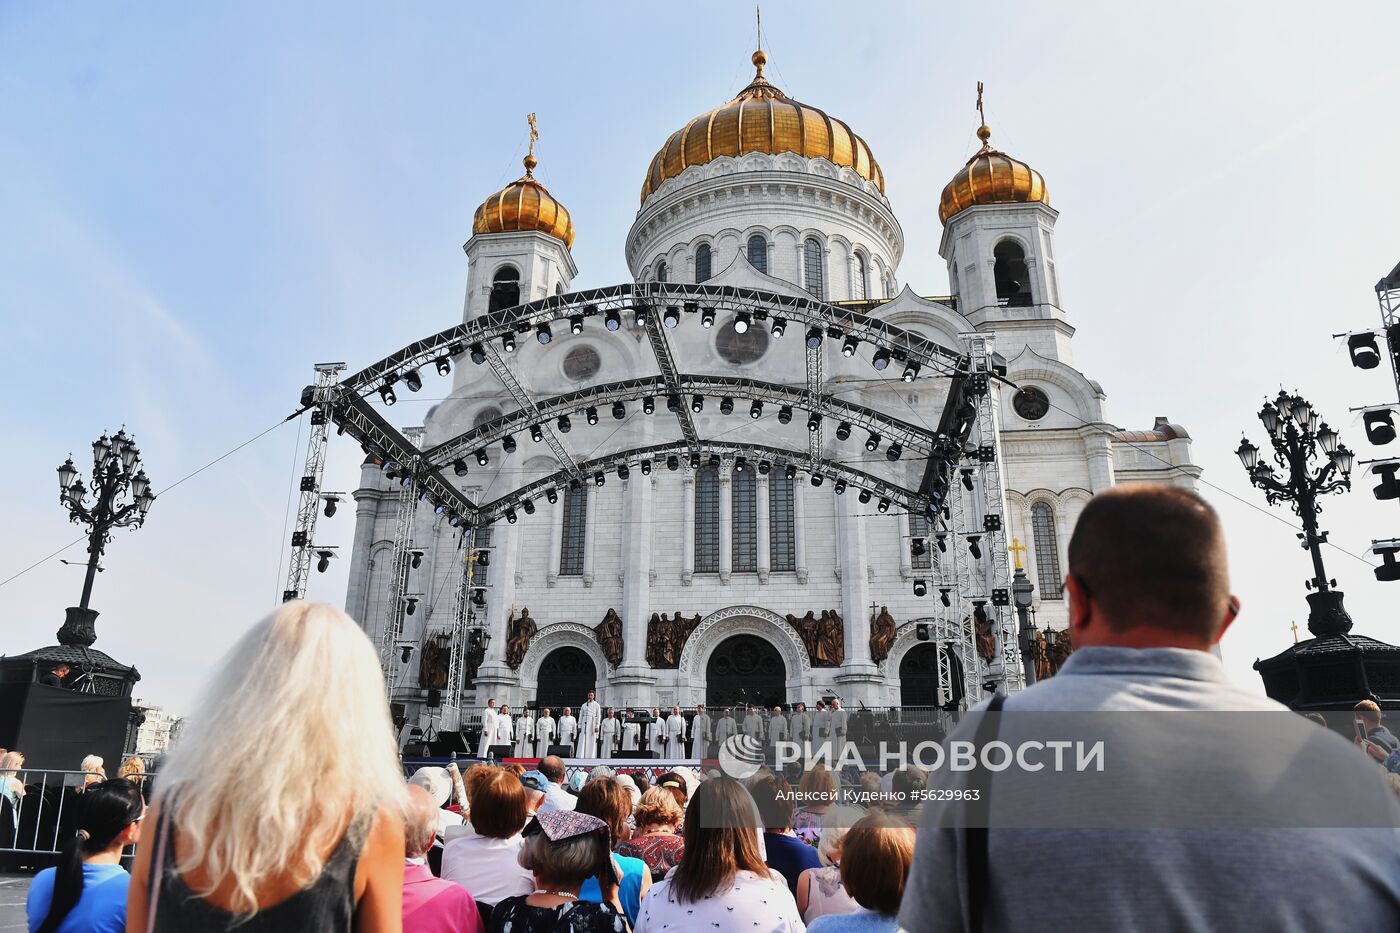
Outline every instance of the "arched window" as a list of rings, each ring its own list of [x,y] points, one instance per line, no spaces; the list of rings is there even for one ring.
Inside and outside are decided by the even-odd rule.
[[[655,281],[664,283],[668,281],[667,277],[668,273],[667,263],[661,259],[658,263],[656,268]]]
[[[911,537],[911,568],[916,571],[933,570],[933,551],[935,544],[931,534],[931,524],[928,518],[921,514],[910,512],[908,517]],[[923,552],[919,554],[912,554],[912,538],[923,538]]]
[[[563,293],[564,287],[562,281],[556,283],[554,294],[558,295]]]
[[[821,243],[815,238],[808,238],[804,244],[804,271],[805,289],[817,298],[824,298],[823,251]]]
[[[796,566],[795,547],[794,480],[789,478],[782,472],[775,472],[770,477],[769,483],[770,555],[770,570],[775,571],[794,571]]]
[[[560,576],[581,575],[583,571],[587,514],[587,490],[570,486],[566,488],[563,503],[563,516],[561,542]]]
[[[696,283],[702,283],[708,280],[712,274],[712,258],[711,249],[708,244],[701,244],[696,248],[695,259],[695,275]]]
[[[1044,502],[1036,502],[1031,509],[1031,522],[1038,583],[1042,599],[1062,599],[1062,586],[1063,580],[1060,568],[1055,520],[1051,506]]]
[[[752,466],[747,466],[742,471],[736,470],[733,475],[731,497],[732,541],[732,571],[737,572],[757,572],[757,514],[755,473]]]
[[[768,270],[768,247],[766,239],[762,235],[756,234],[747,239],[747,260],[758,271],[766,274]]]
[[[994,247],[994,279],[998,302],[1001,306],[1028,306],[1033,303],[1029,285],[1029,274],[1024,251],[1018,243],[1012,240],[1003,240]]]
[[[697,471],[695,485],[695,573],[717,573],[719,569],[719,483],[718,468],[707,466]]]
[[[854,266],[853,299],[858,300],[866,300],[868,293],[868,276],[867,263],[863,253],[857,252],[854,257]]]
[[[504,265],[495,272],[488,304],[488,311],[493,312],[516,306],[520,303],[520,294],[519,271],[512,265]]]

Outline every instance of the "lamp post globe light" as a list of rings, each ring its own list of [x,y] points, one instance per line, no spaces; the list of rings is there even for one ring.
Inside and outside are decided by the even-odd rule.
[[[1036,637],[1036,628],[1029,614],[1033,603],[1035,588],[1029,579],[1021,561],[1022,554],[1029,549],[1014,538],[1010,549],[1014,558],[1014,572],[1011,588],[1011,597],[1019,617],[1019,643],[1026,687],[1032,686],[1036,681],[1035,651]]]
[[[60,644],[88,648],[95,642],[95,620],[98,613],[89,607],[95,577],[100,568],[100,560],[115,528],[141,528],[156,497],[145,474],[134,438],[121,429],[113,436],[103,435],[92,444],[92,467],[89,486],[82,478],[71,457],[58,467],[59,501],[69,513],[70,522],[87,526],[88,558],[84,583],[78,607],[68,607],[65,622],[57,636]]]

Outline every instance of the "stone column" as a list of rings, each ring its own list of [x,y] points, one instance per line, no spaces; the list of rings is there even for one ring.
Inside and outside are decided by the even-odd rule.
[[[769,477],[761,474],[756,477],[756,497],[757,571],[760,584],[767,584],[771,570]]]
[[[1106,433],[1101,432],[1093,434],[1086,438],[1085,443],[1090,475],[1091,491],[1096,493],[1106,490],[1114,485],[1112,452],[1110,439]]]
[[[368,611],[367,602],[371,588],[371,556],[380,501],[380,493],[373,488],[373,474],[379,472],[372,466],[366,466],[362,472],[361,487],[352,494],[356,502],[356,514],[351,563],[345,605],[346,612],[355,619],[377,644],[378,638],[375,620]]]
[[[808,570],[806,557],[805,536],[804,483],[800,473],[793,481],[794,536],[795,565],[798,582],[802,584],[808,583]]]
[[[598,488],[595,483],[585,486],[586,494],[586,506],[585,537],[582,574],[583,583],[585,587],[591,587],[594,580],[594,565],[598,499]]]
[[[497,523],[494,527],[492,541],[493,548],[491,565],[487,571],[487,606],[481,616],[491,637],[476,681],[475,702],[482,706],[487,698],[495,697],[502,702],[508,702],[514,695],[519,681],[517,673],[506,664],[505,655],[509,634],[508,624],[513,608],[517,615],[522,607],[516,607],[516,576],[519,565],[519,525]]]
[[[695,474],[687,470],[682,479],[683,516],[682,539],[683,551],[682,584],[689,586],[693,577],[695,565]]]
[[[549,509],[550,532],[549,561],[546,571],[546,579],[547,585],[552,587],[557,583],[562,553],[562,530],[564,510],[564,504],[567,494],[566,489],[560,489],[558,493],[558,499]]]
[[[902,580],[909,581],[912,577],[912,558],[911,553],[912,535],[909,517],[909,513],[905,511],[900,513],[898,521],[898,531],[900,536],[899,547],[899,571]],[[932,547],[932,541],[927,541],[925,547]]]
[[[650,597],[653,501],[655,490],[655,480],[634,469],[625,487],[625,524],[623,534],[624,569],[622,606],[619,611],[623,619],[624,661],[609,676],[609,705],[616,707],[641,705],[652,696],[656,681],[645,661],[647,621],[651,613]]]
[[[879,705],[883,682],[869,652],[870,620],[870,590],[867,566],[866,525],[856,496],[844,496],[837,499],[837,524],[841,528],[839,561],[843,568],[841,612],[845,623],[845,660],[836,678],[844,705],[855,709],[858,704]]]
[[[732,461],[726,458],[719,469],[719,576],[721,584],[729,584],[732,572],[732,537],[733,533],[732,512]]]

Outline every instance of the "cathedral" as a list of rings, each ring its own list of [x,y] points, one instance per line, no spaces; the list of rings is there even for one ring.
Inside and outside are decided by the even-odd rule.
[[[461,720],[491,697],[512,707],[579,705],[591,689],[605,707],[776,705],[839,697],[847,708],[943,705],[938,644],[927,624],[939,618],[945,543],[927,519],[802,472],[733,454],[636,465],[558,488],[482,531],[465,554],[455,529],[421,508],[404,585],[409,610],[392,630],[391,697],[411,723],[450,729],[439,692],[464,558],[471,568],[474,648]],[[868,143],[841,119],[789,97],[767,78],[762,50],[753,53],[754,78],[733,100],[688,120],[664,141],[642,172],[639,211],[623,246],[634,281],[725,285],[820,298],[955,349],[974,333],[989,337],[1009,380],[996,394],[1006,538],[1033,586],[1035,622],[1043,632],[1064,629],[1066,547],[1078,515],[1090,496],[1120,481],[1195,484],[1189,434],[1162,416],[1146,429],[1124,430],[1109,420],[1104,388],[1077,367],[1054,247],[1056,212],[1041,173],[996,147],[985,120],[976,132],[983,145],[948,181],[937,207],[951,296],[930,297],[898,277],[905,244],[883,171]],[[521,178],[484,199],[472,219],[463,320],[583,288],[571,254],[577,230],[563,191],[548,191],[535,177],[533,116],[530,152]],[[579,459],[647,447],[676,432],[667,397],[581,408],[496,449],[457,460],[454,480],[475,502],[559,470],[561,445]],[[512,378],[534,398],[556,398],[597,385],[657,377],[642,326],[581,315],[505,346]],[[802,386],[809,375],[802,334],[689,307],[664,331],[683,372]],[[372,459],[362,469],[346,608],[378,642],[384,641],[396,523],[397,486]],[[938,423],[946,395],[930,377],[883,378],[852,344],[827,339],[819,351],[824,392],[927,431]],[[811,418],[717,391],[680,399],[705,435],[736,442],[806,448]],[[451,391],[414,431],[426,449],[511,413],[519,400],[488,366],[462,363],[451,371]],[[914,487],[925,465],[887,438],[844,424],[823,436],[823,458],[896,471]],[[1018,663],[1016,644],[989,647],[997,662]]]

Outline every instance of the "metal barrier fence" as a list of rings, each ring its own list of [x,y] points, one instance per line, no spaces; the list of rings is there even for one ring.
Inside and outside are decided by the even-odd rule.
[[[10,867],[44,860],[25,857],[52,856],[59,852],[77,830],[76,820],[85,773],[80,771],[23,769],[0,777],[0,856],[4,857],[4,865]],[[23,796],[12,793],[11,777],[17,779],[24,789]]]

